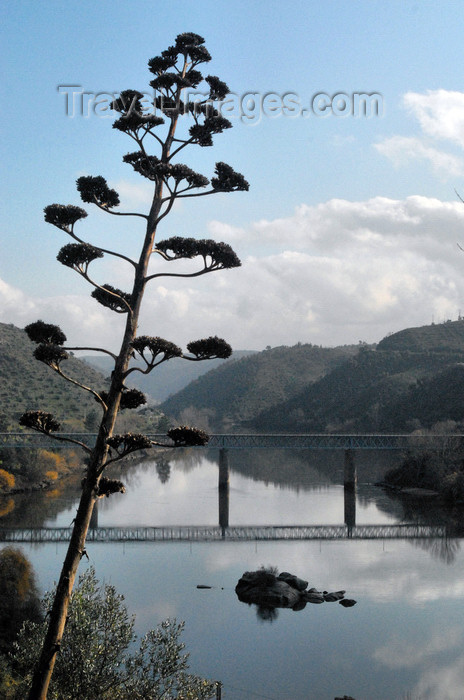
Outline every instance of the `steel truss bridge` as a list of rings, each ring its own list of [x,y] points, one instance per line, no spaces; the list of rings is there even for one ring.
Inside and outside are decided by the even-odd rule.
[[[192,542],[237,541],[316,540],[335,540],[354,539],[358,540],[387,539],[427,539],[438,538],[443,539],[449,536],[449,532],[444,525],[431,526],[415,524],[384,524],[382,525],[309,525],[287,526],[178,526],[156,527],[141,526],[125,527],[101,527],[89,529],[85,542]],[[71,527],[51,528],[42,527],[17,529],[0,528],[0,542],[31,543],[68,542],[72,531]]]
[[[456,446],[464,442],[464,434],[455,435],[366,434],[212,434],[206,446],[201,448],[232,449],[309,449],[354,450],[362,449],[373,450],[402,450],[417,446],[425,448],[439,447],[450,441]],[[17,448],[40,448],[52,446],[56,449],[73,446],[72,442],[60,441],[38,433],[27,433],[0,433],[0,447]],[[56,433],[57,437],[67,440],[76,440],[91,446],[95,443],[96,434],[88,433]],[[170,444],[165,434],[148,434],[147,436],[154,441],[164,444]]]

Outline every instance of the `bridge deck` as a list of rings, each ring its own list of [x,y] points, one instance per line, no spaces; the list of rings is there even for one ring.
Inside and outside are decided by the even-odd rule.
[[[346,525],[308,525],[286,526],[238,526],[222,527],[218,526],[118,527],[101,527],[88,530],[87,542],[194,542],[251,540],[258,541],[297,540],[387,539],[418,539],[445,538],[447,534],[446,526],[432,526],[413,524],[361,525],[350,527]],[[16,529],[0,528],[0,542],[42,543],[47,542],[69,542],[72,528],[30,528]]]
[[[376,434],[212,434],[206,448],[227,449],[319,449],[342,450],[357,449],[380,450],[403,450],[417,445],[425,447],[441,446],[445,441],[453,441],[456,446],[464,442],[464,435],[444,435]],[[24,447],[35,448],[54,445],[56,449],[72,446],[72,443],[58,441],[38,433],[0,433],[0,447]],[[90,446],[95,443],[96,434],[90,433],[56,433],[61,438],[78,440]],[[169,441],[164,434],[148,434],[149,438],[156,442],[168,443]]]

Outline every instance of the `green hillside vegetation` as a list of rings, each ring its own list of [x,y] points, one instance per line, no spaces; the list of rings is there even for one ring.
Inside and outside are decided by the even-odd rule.
[[[404,331],[388,337],[379,343],[375,349],[361,348],[357,356],[352,358],[271,411],[265,410],[254,420],[254,426],[257,430],[311,432],[374,432],[409,431],[447,420],[464,421],[464,404],[459,398],[459,387],[463,387],[460,363],[464,362],[464,323],[460,321]]]
[[[210,427],[219,430],[271,432],[408,432],[422,428],[428,429],[441,422],[452,421],[456,424],[464,423],[464,402],[462,398],[464,386],[464,320],[415,328],[409,328],[384,338],[375,346],[346,346],[332,349],[306,345],[274,348],[220,367],[202,376],[162,404],[160,408],[168,414],[179,417],[187,407],[189,416],[197,417],[206,412],[210,420]]]
[[[0,324],[0,411],[2,415],[2,430],[19,431],[18,419],[25,411],[42,409],[54,414],[61,424],[64,431],[75,431],[84,430],[85,417],[97,408],[94,398],[89,394],[65,381],[43,363],[37,361],[32,355],[36,345],[31,342],[24,331],[10,324]],[[66,373],[88,386],[103,388],[106,384],[104,377],[94,369],[72,356],[66,363]]]
[[[406,329],[390,335],[386,337],[378,343],[377,349],[384,351],[397,351],[406,350],[410,352],[440,352],[444,351],[449,352],[455,351],[459,353],[464,351],[464,320],[460,320],[455,322],[450,321],[440,324],[434,324],[427,326]]]
[[[232,362],[243,357],[254,354],[254,351],[239,351],[233,351],[230,360],[216,359],[200,362],[193,362],[175,357],[157,367],[155,371],[147,375],[136,372],[131,374],[131,384],[147,393],[154,402],[159,403],[181,390],[191,382],[213,369],[227,362]],[[99,356],[83,356],[83,360],[100,371],[107,377],[112,370],[113,364],[110,358]]]
[[[464,422],[464,363],[459,363],[447,367],[442,371],[430,377],[419,379],[416,384],[410,386],[407,392],[396,401],[392,401],[385,409],[383,418],[386,425],[408,426],[412,421],[421,426],[428,429],[440,422],[449,421],[460,423]]]
[[[93,432],[97,426],[100,409],[93,397],[88,393],[66,381],[45,365],[34,358],[33,353],[36,346],[29,339],[24,331],[10,324],[0,324],[0,432],[8,431],[19,432],[21,429],[18,423],[19,417],[27,410],[44,410],[53,414],[60,423],[62,432]],[[150,406],[145,406],[137,411],[122,411],[117,420],[118,431],[157,432],[168,427],[166,420],[157,408]],[[80,359],[71,356],[62,366],[65,373],[87,386],[99,390],[108,386],[106,376]]]
[[[161,404],[160,409],[167,414],[179,417],[183,411],[190,410],[192,416],[205,412],[209,415],[210,425],[217,430],[233,430],[240,429],[255,417],[265,408],[272,410],[288,398],[298,393],[302,387],[316,380],[357,352],[357,346],[346,346],[335,348],[323,348],[309,344],[299,344],[292,347],[283,346],[269,349],[233,362],[228,362],[204,375]]]

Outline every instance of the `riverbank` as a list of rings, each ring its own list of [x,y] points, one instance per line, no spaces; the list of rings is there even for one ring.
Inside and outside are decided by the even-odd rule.
[[[406,495],[439,499],[447,506],[464,505],[464,458],[459,450],[445,455],[433,452],[408,453],[401,464],[397,467],[388,471],[385,475],[384,480],[378,485],[391,490]]]

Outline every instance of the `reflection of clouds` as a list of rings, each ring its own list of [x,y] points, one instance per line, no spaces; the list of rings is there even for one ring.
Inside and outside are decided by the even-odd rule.
[[[205,552],[205,570],[212,573],[242,566],[244,570],[252,570],[262,565],[272,564],[282,570],[288,570],[305,579],[310,579],[310,585],[329,590],[343,588],[350,592],[348,596],[381,604],[390,604],[402,599],[413,607],[444,600],[464,600],[464,557],[460,555],[452,568],[437,560],[432,566],[430,558],[425,551],[411,549],[407,541],[353,541],[349,543],[341,542],[304,542],[246,543],[237,546],[209,549]]]
[[[464,658],[460,658],[454,664],[437,668],[436,666],[424,672],[416,686],[414,691],[421,700],[458,700],[462,700],[463,696],[464,680]]]
[[[120,477],[128,487],[125,494],[106,499],[100,513],[99,526],[128,525],[214,525],[218,523],[218,464],[207,459],[197,452],[188,461],[172,462],[169,481],[161,484],[156,472],[156,462],[145,462],[132,473],[129,480],[122,470]],[[297,490],[259,481],[232,471],[230,477],[230,523],[250,525],[265,524],[342,524],[344,520],[343,490],[341,486],[324,487],[322,491]],[[377,512],[372,518],[380,522],[388,522],[390,518]]]
[[[375,650],[373,654],[374,659],[392,669],[410,668],[425,662],[431,657],[438,653],[451,651],[462,643],[464,635],[464,631],[457,627],[453,627],[445,630],[434,630],[431,636],[422,642],[422,647],[417,640],[413,643],[407,641],[396,636],[388,641],[385,645]]]
[[[271,697],[288,697],[279,682],[288,676],[288,654],[281,651],[291,649],[292,667],[295,679],[312,686],[314,698],[334,697],[342,688],[357,697],[387,699],[406,697],[406,689],[411,691],[410,697],[425,700],[458,700],[464,679],[464,667],[458,657],[464,641],[463,609],[464,553],[460,551],[452,567],[403,541],[288,542],[254,542],[89,544],[88,553],[100,579],[109,579],[125,597],[129,612],[137,614],[137,633],[141,634],[168,616],[186,620],[185,642],[192,653],[192,669],[257,693],[268,692]],[[262,565],[273,565],[301,576],[318,589],[332,590],[345,589],[347,597],[357,599],[358,605],[345,611],[336,603],[314,606],[299,614],[283,610],[274,625],[257,624],[255,610],[238,602],[233,588],[244,570],[257,570]],[[64,544],[24,546],[37,572],[39,583],[47,586],[59,569],[64,553]],[[331,695],[327,689],[327,675],[338,682]],[[263,685],[265,677],[282,692],[273,692]],[[197,584],[212,585],[213,590],[197,591]],[[308,697],[301,686],[297,698]],[[440,670],[428,673],[432,667]]]
[[[178,613],[177,607],[174,602],[170,602],[166,599],[162,600],[156,600],[145,605],[137,605],[137,617],[141,620],[156,618],[161,620],[169,618],[174,618]]]

